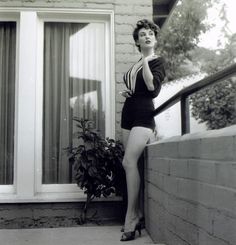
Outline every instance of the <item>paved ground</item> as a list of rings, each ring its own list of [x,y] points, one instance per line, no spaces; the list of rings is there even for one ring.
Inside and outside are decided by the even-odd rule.
[[[0,244],[3,245],[113,245],[124,244],[122,245],[131,244],[139,245],[150,244],[154,244],[149,236],[145,230],[142,230],[142,235],[143,236],[139,237],[136,231],[136,239],[132,241],[126,242],[120,242],[120,238],[121,234],[120,230],[121,226],[78,226],[80,227],[61,228],[39,229],[6,229],[0,230]]]

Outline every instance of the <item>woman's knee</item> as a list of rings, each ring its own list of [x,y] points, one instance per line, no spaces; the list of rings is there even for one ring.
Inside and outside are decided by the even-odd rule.
[[[122,164],[124,168],[125,169],[129,169],[137,167],[137,162],[135,162],[135,160],[130,157],[125,155],[123,159]]]

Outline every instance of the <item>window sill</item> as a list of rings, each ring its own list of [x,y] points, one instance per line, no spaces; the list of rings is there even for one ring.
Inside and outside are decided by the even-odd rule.
[[[0,203],[44,203],[51,202],[49,203],[66,202],[82,202],[86,201],[86,196],[83,192],[80,192],[76,193],[39,193],[32,197],[22,197],[18,196],[15,194],[0,194]],[[106,197],[96,198],[92,201],[100,202],[121,201],[122,201],[122,197],[118,196],[112,196],[105,198]]]

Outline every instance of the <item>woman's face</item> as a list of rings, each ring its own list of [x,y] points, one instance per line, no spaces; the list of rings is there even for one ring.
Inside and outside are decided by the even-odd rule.
[[[139,30],[138,37],[138,41],[137,39],[136,44],[140,46],[141,50],[144,49],[148,49],[152,48],[152,50],[155,46],[157,42],[154,31],[153,31],[150,29],[143,28]]]

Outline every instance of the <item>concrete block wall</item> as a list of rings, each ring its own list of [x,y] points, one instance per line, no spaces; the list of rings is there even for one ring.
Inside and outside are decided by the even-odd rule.
[[[60,8],[97,9],[108,9],[114,11],[115,41],[115,72],[116,90],[117,92],[124,89],[123,79],[123,75],[130,67],[133,63],[139,59],[139,54],[134,44],[132,36],[132,32],[137,20],[144,18],[152,19],[152,10],[153,12],[152,0],[105,0],[0,0],[0,7],[20,7],[43,8]],[[122,96],[116,93],[116,137],[121,140],[121,132],[120,123],[121,111],[124,100]]]
[[[147,229],[154,241],[168,245],[232,245],[236,244],[236,125],[227,128],[205,132],[170,138],[150,145],[146,148],[145,185],[145,217]]]

